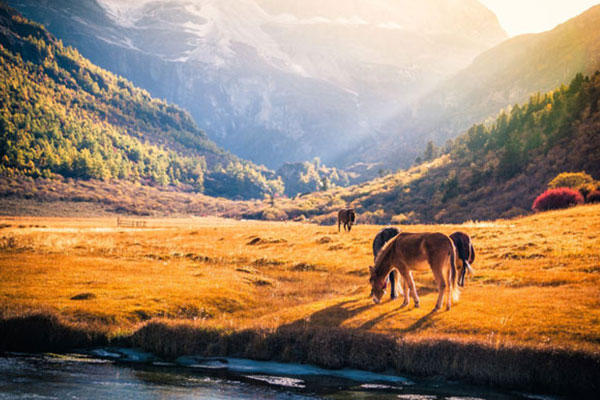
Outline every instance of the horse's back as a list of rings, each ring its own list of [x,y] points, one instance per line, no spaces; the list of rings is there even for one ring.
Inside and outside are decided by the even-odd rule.
[[[428,261],[432,255],[440,252],[445,253],[452,251],[453,247],[451,240],[446,234],[426,232],[424,233],[400,233],[396,240],[396,244],[397,248],[404,257],[407,263],[420,264]]]
[[[388,241],[394,237],[399,234],[399,229],[392,227],[387,227],[378,232],[373,241],[372,248],[373,246],[373,255],[376,256],[382,248]]]
[[[345,208],[338,211],[338,220],[340,220],[342,222],[348,222],[349,218],[350,210],[352,209]]]

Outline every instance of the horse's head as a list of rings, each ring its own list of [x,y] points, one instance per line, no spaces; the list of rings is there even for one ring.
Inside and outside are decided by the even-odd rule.
[[[355,223],[356,218],[356,214],[354,210],[355,209],[349,209],[349,222],[354,223]]]
[[[376,274],[374,266],[369,266],[370,274],[370,279],[369,281],[372,287],[371,293],[370,295],[373,300],[375,304],[379,304],[382,298],[386,292],[387,282],[387,278],[385,279],[378,278]]]

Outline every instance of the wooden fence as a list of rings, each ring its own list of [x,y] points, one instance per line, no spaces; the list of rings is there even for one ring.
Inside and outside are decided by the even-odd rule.
[[[140,220],[134,220],[126,219],[119,217],[117,219],[117,226],[120,227],[146,227],[146,221]]]

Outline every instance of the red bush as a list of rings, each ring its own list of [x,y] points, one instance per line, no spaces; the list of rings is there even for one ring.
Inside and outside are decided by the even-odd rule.
[[[586,203],[595,203],[600,202],[600,190],[594,190],[587,195],[586,199]]]
[[[542,211],[560,209],[575,205],[582,204],[584,201],[583,197],[579,191],[572,189],[562,187],[564,188],[549,189],[537,197],[534,202],[532,208],[535,211]]]

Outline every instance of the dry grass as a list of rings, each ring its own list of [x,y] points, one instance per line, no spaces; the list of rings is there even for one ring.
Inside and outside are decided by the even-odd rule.
[[[489,348],[558,350],[598,357],[600,350],[600,210],[599,204],[534,215],[521,219],[459,225],[405,226],[404,231],[440,231],[448,234],[460,229],[472,235],[477,251],[475,274],[461,294],[461,301],[450,312],[430,313],[437,295],[430,271],[417,272],[416,279],[422,307],[399,309],[400,302],[386,301],[376,307],[368,297],[367,266],[372,263],[371,240],[381,226],[358,225],[349,233],[338,233],[336,228],[297,223],[235,221],[215,218],[147,219],[148,229],[116,228],[116,219],[0,218],[0,314],[4,319],[42,312],[58,315],[62,321],[107,332],[112,337],[133,333],[143,321],[154,319],[170,326],[229,332],[266,332],[339,328],[348,331],[379,334],[407,342],[431,343],[447,340],[465,344],[472,343]]]

